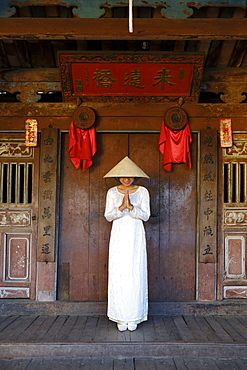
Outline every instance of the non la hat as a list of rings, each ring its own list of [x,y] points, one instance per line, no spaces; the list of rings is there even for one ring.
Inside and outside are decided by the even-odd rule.
[[[104,177],[105,178],[110,177],[115,178],[115,177],[119,178],[124,177],[136,177],[149,178],[149,177],[145,172],[141,170],[141,168],[136,165],[127,155],[124,159],[123,159],[107,173]]]

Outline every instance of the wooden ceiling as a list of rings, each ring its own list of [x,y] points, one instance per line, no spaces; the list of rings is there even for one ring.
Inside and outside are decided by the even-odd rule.
[[[246,72],[247,64],[246,8],[242,7],[216,6],[208,6],[193,9],[193,15],[187,19],[164,19],[159,8],[145,7],[134,7],[134,34],[129,34],[128,29],[128,7],[107,8],[105,16],[99,19],[84,19],[74,18],[72,8],[60,6],[24,6],[16,8],[16,13],[10,18],[1,18],[0,25],[0,93],[0,101],[26,101],[33,102],[41,100],[42,93],[37,95],[37,91],[45,92],[47,101],[62,101],[59,79],[57,53],[62,50],[73,51],[104,51],[108,50],[117,51],[141,51],[148,52],[156,51],[205,53],[204,75],[201,87],[200,102],[219,103],[217,102],[236,103],[246,102],[247,84]],[[25,86],[29,82],[33,84],[35,92],[26,91]]]

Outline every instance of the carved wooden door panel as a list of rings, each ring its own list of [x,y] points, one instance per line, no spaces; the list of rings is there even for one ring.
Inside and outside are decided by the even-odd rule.
[[[0,264],[1,268],[0,277],[0,298],[28,298],[35,299],[36,267],[37,209],[37,194],[38,172],[39,148],[25,147],[24,138],[24,134],[20,134],[0,133],[0,151],[1,155],[0,164]]]
[[[223,149],[223,181],[222,185],[223,191],[223,215],[222,219],[223,239],[222,243],[224,247],[222,256],[223,264],[223,298],[247,298],[247,285],[246,281],[247,277],[246,261],[247,261],[246,255],[247,251],[246,245],[247,239],[247,234],[246,230],[247,226],[247,134],[233,134],[233,147]]]
[[[173,166],[172,172],[168,172],[162,168],[162,157],[158,149],[158,141],[159,135],[155,133],[132,134],[124,133],[112,133],[102,134],[98,133],[97,138],[99,151],[95,154],[93,167],[83,173],[74,168],[68,156],[68,135],[63,136],[62,154],[60,223],[58,298],[65,300],[102,301],[107,300],[107,283],[108,247],[111,225],[103,217],[106,193],[109,188],[116,185],[116,179],[103,179],[104,175],[119,161],[127,155],[141,167],[151,178],[150,184],[143,180],[139,180],[141,184],[149,189],[151,200],[151,216],[149,221],[145,223],[147,239],[149,278],[149,299],[153,301],[172,300],[195,300],[196,262],[196,179],[197,138],[195,134],[192,146],[192,155],[193,167],[190,171],[185,164],[178,164]]]

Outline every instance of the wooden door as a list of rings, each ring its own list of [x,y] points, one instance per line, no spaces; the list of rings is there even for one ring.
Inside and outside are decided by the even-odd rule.
[[[224,280],[219,282],[219,296],[227,299],[238,298],[247,298],[247,286],[246,282],[247,276],[247,250],[246,246],[247,240],[247,185],[247,133],[235,133],[233,136],[233,147],[222,149],[222,160],[223,164],[221,173],[223,180],[221,185],[223,190],[223,206],[222,229],[223,249],[220,253],[224,262],[222,268],[223,274],[219,276]]]
[[[151,178],[150,183],[140,179],[139,183],[149,188],[151,199],[151,218],[146,224],[149,276],[149,297],[152,301],[175,300],[195,300],[196,218],[196,134],[192,146],[192,153],[193,167],[190,171],[185,164],[178,164],[173,166],[173,170],[169,173],[162,168],[162,157],[158,150],[158,134],[141,133],[108,133],[97,135],[98,146],[99,150],[94,158],[94,164],[90,169],[83,173],[79,170],[75,170],[67,155],[68,139],[66,134],[63,138],[61,185],[61,220],[59,248],[59,298],[67,300],[102,301],[107,300],[107,285],[108,245],[111,225],[103,217],[106,193],[109,187],[116,185],[116,179],[103,179],[104,174],[128,154]]]
[[[39,148],[25,147],[24,138],[24,134],[18,134],[2,133],[0,136],[0,151],[1,155],[0,166],[0,262],[1,269],[0,280],[0,298],[28,298],[35,299],[36,293],[35,289],[36,283],[36,256],[37,234],[37,199],[39,160]]]

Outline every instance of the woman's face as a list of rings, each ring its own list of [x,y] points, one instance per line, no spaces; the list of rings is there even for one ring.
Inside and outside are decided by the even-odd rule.
[[[119,178],[119,182],[120,181],[122,185],[127,186],[129,186],[134,182],[135,178],[133,177],[126,177],[122,178]]]

